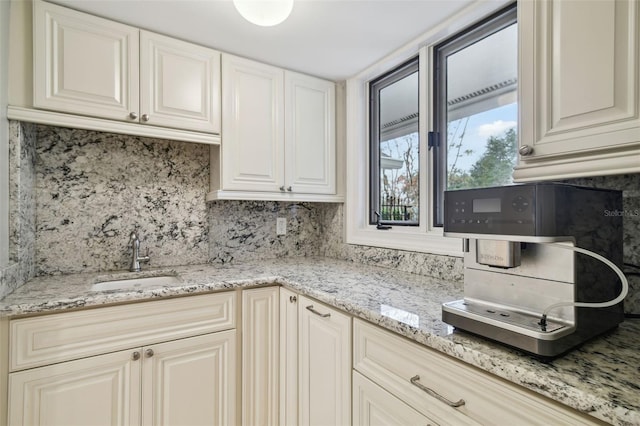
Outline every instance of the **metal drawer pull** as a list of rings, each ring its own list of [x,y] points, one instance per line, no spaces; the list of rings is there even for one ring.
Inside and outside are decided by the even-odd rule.
[[[330,317],[331,314],[330,313],[326,313],[324,314],[318,311],[313,308],[313,305],[310,305],[306,307],[306,309],[319,316],[323,318],[327,318]]]
[[[297,296],[293,295],[289,297],[289,299],[291,303],[295,303],[297,300]]]
[[[462,399],[456,402],[453,402],[440,395],[436,392],[418,382],[420,379],[420,375],[416,375],[410,379],[411,383],[431,396],[443,402],[452,407],[459,407],[465,405],[465,401]]]
[[[145,356],[148,358],[152,357],[154,355],[154,351],[151,349],[147,349],[145,352]]]
[[[136,361],[140,359],[140,352],[138,351],[134,351],[132,354],[132,360]]]

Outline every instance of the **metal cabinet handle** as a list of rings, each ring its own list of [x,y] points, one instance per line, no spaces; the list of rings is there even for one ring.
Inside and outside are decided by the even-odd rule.
[[[292,186],[288,186],[287,189],[288,192],[292,192]]]
[[[143,114],[141,117],[142,121],[147,122],[149,121],[150,117],[148,114]]]
[[[129,114],[129,118],[133,120],[135,120],[139,117],[138,116],[136,112],[130,112]]]
[[[280,191],[284,192],[285,191],[285,187],[284,186],[280,186],[279,189]]]
[[[151,349],[146,349],[145,352],[145,356],[148,358],[152,357],[154,355],[154,351]]]
[[[453,402],[444,397],[440,395],[436,392],[418,382],[420,379],[419,375],[416,375],[410,379],[411,383],[431,396],[452,407],[459,407],[465,405],[465,401],[462,399],[456,402]]]
[[[331,316],[331,314],[330,313],[326,313],[324,314],[314,309],[313,305],[310,305],[306,307],[306,309],[319,316],[323,318],[327,318]]]
[[[295,303],[297,301],[297,297],[294,295],[293,295],[289,297],[289,299],[291,303]]]
[[[134,351],[132,354],[132,360],[136,361],[140,359],[140,352],[138,351]]]
[[[524,145],[519,148],[519,154],[522,156],[530,156],[534,151],[533,147],[532,147],[528,145]]]

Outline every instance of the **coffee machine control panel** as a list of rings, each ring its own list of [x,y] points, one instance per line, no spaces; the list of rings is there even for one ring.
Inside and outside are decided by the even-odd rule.
[[[445,191],[444,206],[444,232],[455,233],[518,235],[535,235],[535,216],[536,198],[535,187],[527,185],[512,186],[450,191]]]

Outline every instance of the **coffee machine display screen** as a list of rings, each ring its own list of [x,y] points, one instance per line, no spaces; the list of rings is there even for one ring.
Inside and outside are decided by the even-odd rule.
[[[485,198],[483,199],[473,199],[473,213],[501,213],[501,198]]]

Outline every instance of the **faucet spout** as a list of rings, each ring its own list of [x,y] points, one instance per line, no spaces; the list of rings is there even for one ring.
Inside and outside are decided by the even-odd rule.
[[[132,257],[130,266],[129,270],[132,272],[141,272],[140,262],[146,262],[150,261],[148,246],[145,256],[140,257],[140,241],[137,233],[134,230],[130,235],[129,244],[132,250]]]

